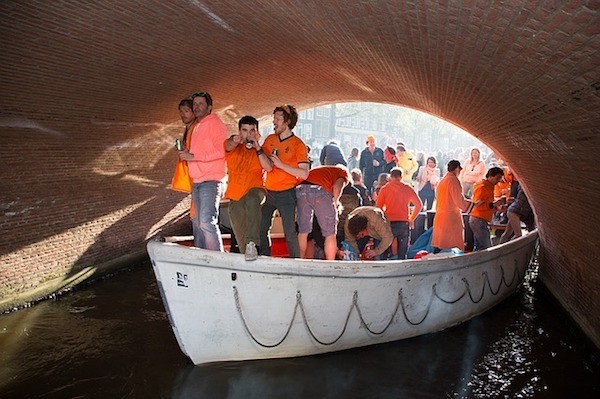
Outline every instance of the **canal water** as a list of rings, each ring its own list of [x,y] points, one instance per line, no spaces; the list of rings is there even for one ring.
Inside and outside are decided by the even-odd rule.
[[[28,308],[0,316],[0,398],[377,398],[600,398],[600,363],[598,351],[584,338],[538,283],[535,264],[520,292],[485,314],[445,331],[402,341],[335,353],[301,358],[224,363],[195,367],[180,351],[168,322],[150,265],[143,263],[113,276],[84,285],[71,292]]]

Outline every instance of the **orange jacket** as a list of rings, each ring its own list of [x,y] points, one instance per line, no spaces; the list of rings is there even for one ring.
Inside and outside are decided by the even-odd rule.
[[[440,182],[437,188],[436,207],[436,212],[433,225],[433,229],[431,245],[441,249],[447,249],[456,247],[464,251],[464,225],[461,211],[467,211],[472,202],[465,199],[462,193],[461,183],[453,173],[447,172]]]

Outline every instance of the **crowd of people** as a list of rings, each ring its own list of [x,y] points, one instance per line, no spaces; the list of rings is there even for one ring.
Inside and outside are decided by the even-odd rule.
[[[492,246],[489,224],[495,218],[503,218],[508,227],[499,242],[521,235],[521,221],[525,222],[528,229],[534,228],[533,213],[522,188],[508,166],[490,156],[488,170],[479,148],[472,149],[462,167],[459,161],[445,154],[430,155],[410,153],[402,142],[379,148],[373,135],[366,137],[365,149],[352,148],[347,159],[338,141],[332,140],[321,149],[316,162],[311,159],[310,149],[293,131],[299,117],[294,106],[287,104],[276,106],[273,111],[273,132],[262,139],[257,118],[247,115],[239,119],[237,133],[228,137],[225,125],[213,111],[213,99],[208,92],[198,92],[179,102],[179,113],[186,130],[178,148],[179,162],[185,164],[185,168],[177,168],[176,173],[188,173],[192,202],[190,212],[195,247],[223,252],[223,242],[219,226],[219,204],[222,197],[229,199],[228,211],[233,233],[241,251],[248,259],[271,254],[270,232],[275,211],[279,213],[289,256],[293,258],[352,259],[405,259],[410,242],[410,232],[420,211],[435,208],[431,245],[435,252],[452,248],[464,249],[463,212],[469,213],[468,223],[473,233],[476,251]],[[444,176],[438,165],[445,166]]]

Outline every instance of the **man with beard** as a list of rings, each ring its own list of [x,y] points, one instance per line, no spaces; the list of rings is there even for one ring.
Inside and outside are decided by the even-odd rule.
[[[226,175],[225,151],[223,143],[226,138],[226,127],[217,115],[212,114],[213,100],[208,92],[197,92],[192,95],[193,108],[197,123],[193,129],[189,151],[185,147],[179,154],[181,159],[188,162],[189,174],[193,181],[192,195],[198,226],[194,239],[194,246],[201,248],[218,251],[223,251],[222,237],[218,225],[218,218],[220,195],[222,191],[222,182]]]

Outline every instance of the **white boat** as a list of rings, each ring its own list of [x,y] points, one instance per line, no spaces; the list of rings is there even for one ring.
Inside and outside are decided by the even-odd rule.
[[[215,252],[157,240],[149,242],[148,249],[161,293],[174,333],[183,352],[196,364],[224,361],[292,357],[324,353],[403,339],[442,330],[463,322],[486,311],[513,293],[522,282],[528,266],[534,255],[538,234],[533,231],[516,240],[483,251],[462,255],[398,261],[319,261],[259,256],[257,260],[249,261],[241,254]]]

